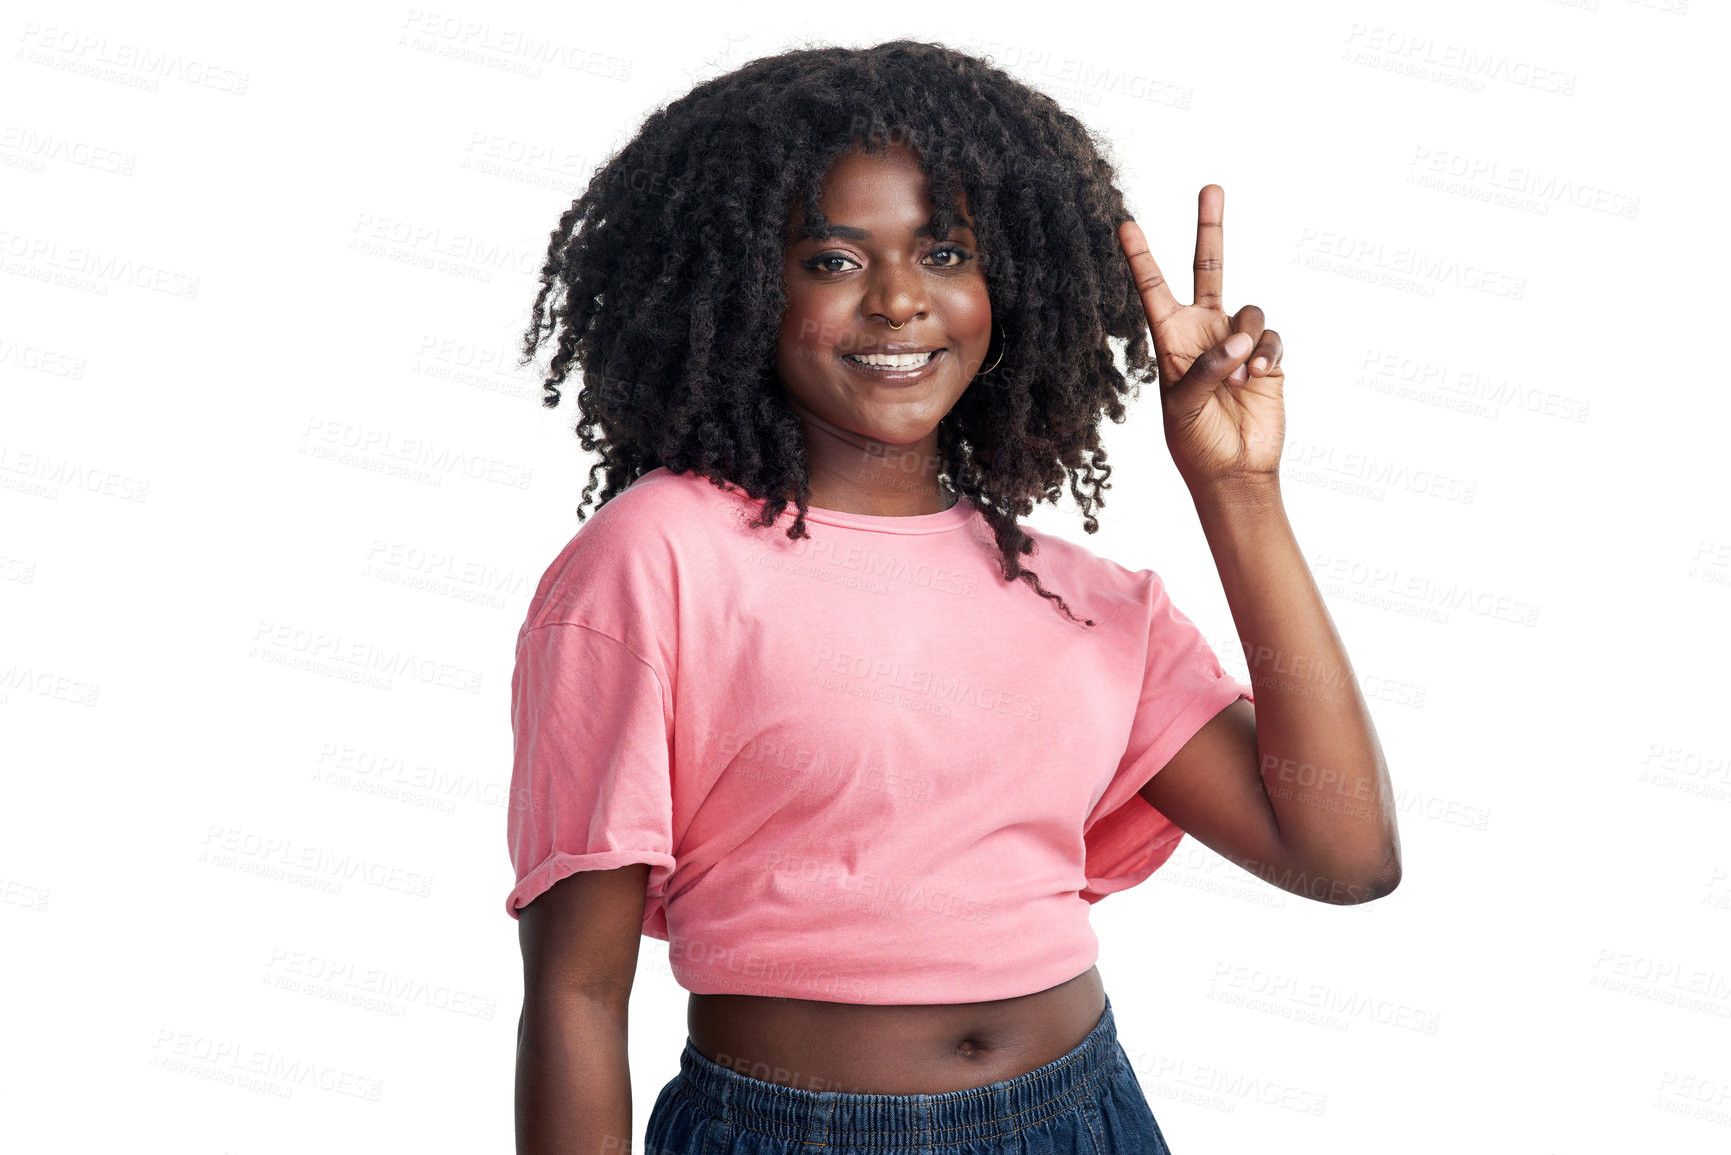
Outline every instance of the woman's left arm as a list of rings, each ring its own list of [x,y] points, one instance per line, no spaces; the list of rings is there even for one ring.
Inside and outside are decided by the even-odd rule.
[[[1401,869],[1393,790],[1379,742],[1345,650],[1296,540],[1282,500],[1278,472],[1284,428],[1282,342],[1254,304],[1229,317],[1221,309],[1223,189],[1209,184],[1199,195],[1194,304],[1178,305],[1135,223],[1125,222],[1119,235],[1154,335],[1167,443],[1195,504],[1244,650],[1256,703],[1238,699],[1220,711],[1141,788],[1141,797],[1202,843],[1281,889],[1333,904],[1354,904],[1384,896],[1398,885]]]
[[[1373,724],[1350,663],[1291,527],[1276,483],[1224,482],[1191,492],[1245,653],[1256,705],[1239,699],[1209,723],[1143,789],[1142,796],[1186,831],[1272,884],[1320,901],[1341,904],[1369,901],[1393,891],[1400,879],[1400,846],[1390,778]],[[1240,779],[1235,790],[1222,777]]]

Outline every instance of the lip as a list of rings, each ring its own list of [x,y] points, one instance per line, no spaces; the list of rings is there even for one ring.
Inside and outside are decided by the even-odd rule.
[[[933,354],[924,364],[916,368],[903,370],[877,369],[849,359],[847,355],[839,355],[838,359],[852,372],[869,380],[882,383],[899,385],[915,383],[928,377],[943,363],[947,350],[942,347],[927,347],[888,345],[881,345],[849,351],[861,355],[876,353],[912,353],[929,352]]]

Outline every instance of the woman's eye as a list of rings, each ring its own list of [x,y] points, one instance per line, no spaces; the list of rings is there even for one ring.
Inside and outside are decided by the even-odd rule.
[[[940,266],[946,268],[957,268],[975,258],[964,249],[954,246],[943,246],[933,250],[929,255],[934,257],[946,255],[955,257],[955,260]]]
[[[800,263],[809,270],[833,273],[844,271],[843,269],[830,267],[831,262],[855,263],[849,257],[838,253],[825,253],[808,258]]]

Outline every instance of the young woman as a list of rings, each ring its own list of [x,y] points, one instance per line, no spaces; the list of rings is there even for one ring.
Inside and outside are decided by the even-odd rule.
[[[520,1152],[632,1150],[626,1009],[642,934],[667,939],[674,977],[690,992],[687,1045],[647,1124],[651,1155],[787,1155],[808,1151],[1167,1152],[1117,1035],[1087,920],[1090,904],[1147,879],[1186,833],[1273,885],[1328,903],[1366,902],[1394,889],[1401,869],[1389,778],[1367,709],[1281,505],[1282,342],[1256,306],[1222,311],[1222,189],[1201,190],[1192,304],[1177,303],[1088,131],[1052,101],[978,59],[932,44],[898,41],[867,49],[813,48],[755,61],[658,110],[595,175],[553,234],[524,360],[556,329],[546,405],[576,362],[580,444],[603,470],[601,504],[545,572],[517,641],[510,841],[525,981],[516,1089]],[[1136,389],[1115,364],[1113,339],[1136,381],[1159,380],[1167,444],[1194,500],[1249,662],[1252,688],[1232,680],[1152,570],[1133,571],[1017,521],[1067,486],[1092,534],[1110,473],[1098,428]]]

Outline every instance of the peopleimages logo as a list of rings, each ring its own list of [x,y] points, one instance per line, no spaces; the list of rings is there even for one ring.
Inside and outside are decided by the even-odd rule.
[[[746,988],[741,992],[784,997],[795,991],[808,991],[822,995],[826,1000],[870,1002],[878,995],[878,985],[858,979],[846,979],[822,966],[803,961],[782,960],[750,950],[709,943],[687,936],[669,941],[669,966],[685,986],[700,978],[707,985],[713,977],[723,974],[730,976],[727,986],[738,989],[740,978],[768,980],[760,986]]]
[[[370,429],[347,422],[312,417],[308,419],[303,435],[302,453],[349,463],[371,461],[377,464],[398,463],[427,471],[436,483],[446,475],[455,474],[521,489],[528,488],[532,479],[532,469],[422,439],[401,437],[393,430]],[[347,451],[347,457],[337,456],[341,451]]]
[[[1305,267],[1432,296],[1440,283],[1511,300],[1524,300],[1527,278],[1453,258],[1428,254],[1412,247],[1388,247],[1381,239],[1304,227],[1295,246],[1301,251],[1290,262]]]
[[[265,835],[233,827],[209,824],[200,861],[238,869],[245,873],[261,873],[287,881],[297,880],[336,884],[336,888],[318,887],[335,893],[343,881],[358,881],[370,886],[428,898],[434,881],[431,876],[352,854],[335,852],[315,845],[297,844],[294,840]]]
[[[1037,721],[1043,706],[1043,695],[1027,695],[959,677],[946,675],[940,671],[819,646],[814,657],[814,663],[820,673],[846,676],[866,686],[887,691],[903,691],[918,698],[948,705],[962,705]]]
[[[255,630],[248,656],[272,664],[336,677],[383,689],[392,687],[388,677],[403,676],[424,684],[470,693],[479,693],[483,678],[482,672],[409,651],[349,638],[335,632],[261,619]]]

